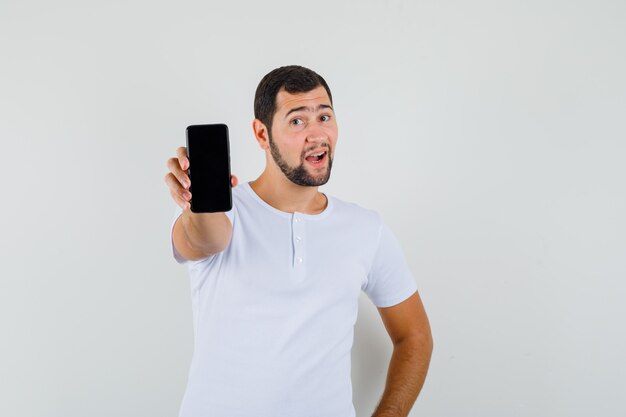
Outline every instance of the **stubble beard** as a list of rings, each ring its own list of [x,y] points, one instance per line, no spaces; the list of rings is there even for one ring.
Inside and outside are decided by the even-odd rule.
[[[303,154],[301,159],[304,161],[295,167],[290,167],[282,156],[278,148],[273,141],[271,133],[268,133],[270,149],[272,157],[283,173],[289,180],[295,184],[302,186],[320,186],[326,184],[330,177],[332,166],[332,159],[330,153],[330,148],[326,143],[323,147],[327,148],[326,149],[328,161],[328,165],[325,172],[318,176],[314,176],[309,173],[305,165]]]

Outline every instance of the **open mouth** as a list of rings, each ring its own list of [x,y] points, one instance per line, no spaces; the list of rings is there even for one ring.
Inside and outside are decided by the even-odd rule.
[[[325,160],[327,156],[327,151],[323,151],[307,156],[305,159],[314,166],[318,166],[322,164]]]

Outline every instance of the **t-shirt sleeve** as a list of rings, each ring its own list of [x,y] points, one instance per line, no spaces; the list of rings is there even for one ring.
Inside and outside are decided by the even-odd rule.
[[[387,307],[395,305],[405,300],[417,291],[417,286],[414,278],[409,268],[400,246],[396,238],[390,229],[383,222],[381,225],[378,244],[370,270],[367,277],[367,283],[363,290],[374,304],[378,307]]]
[[[182,257],[182,255],[177,251],[173,241],[173,232],[174,226],[176,222],[182,213],[183,212],[182,207],[176,206],[175,211],[171,225],[170,230],[170,239],[173,256],[176,261],[180,264],[192,263],[196,262],[200,262],[203,260],[194,261],[188,260]],[[229,218],[231,225],[233,224],[234,210],[234,205],[232,209],[224,214]]]

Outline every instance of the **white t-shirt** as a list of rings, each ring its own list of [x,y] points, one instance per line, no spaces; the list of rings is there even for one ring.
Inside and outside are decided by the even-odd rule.
[[[231,242],[223,252],[199,261],[186,261],[174,250],[176,261],[187,264],[190,274],[194,332],[194,351],[186,389],[180,410],[180,417],[351,417],[356,414],[352,402],[351,367],[351,351],[360,291],[364,291],[377,307],[393,306],[405,300],[418,289],[396,239],[377,213],[329,196],[326,210],[315,215],[279,211],[262,200],[246,182],[233,189],[233,209],[226,213],[234,227]],[[182,212],[178,208],[174,222]]]

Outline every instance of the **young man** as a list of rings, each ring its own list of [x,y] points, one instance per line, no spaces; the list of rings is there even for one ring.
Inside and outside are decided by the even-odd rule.
[[[238,179],[233,175],[233,209],[225,213],[194,214],[190,211],[189,166],[185,148],[178,148],[176,157],[168,160],[169,173],[164,178],[178,207],[172,229],[174,259],[188,265],[191,281],[195,344],[187,387],[180,410],[180,417],[355,417],[352,395],[350,358],[360,291],[364,291],[377,307],[394,347],[383,396],[373,416],[407,416],[423,384],[431,357],[432,341],[428,320],[411,274],[396,240],[377,213],[319,192],[318,187],[329,181],[338,133],[331,92],[323,77],[299,65],[274,69],[262,79],[255,94],[253,130],[260,148],[265,151],[266,168],[256,180],[237,186]]]

